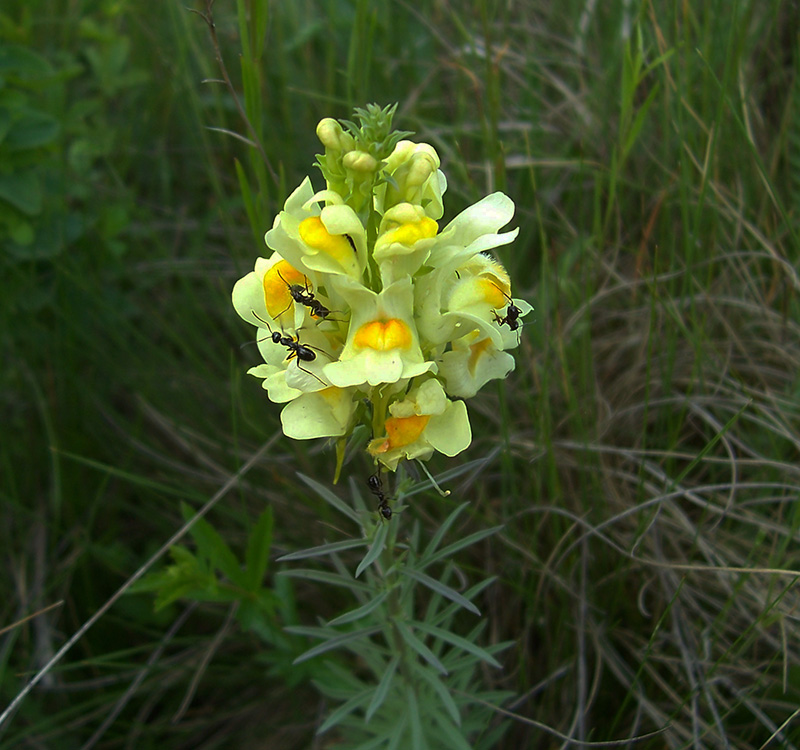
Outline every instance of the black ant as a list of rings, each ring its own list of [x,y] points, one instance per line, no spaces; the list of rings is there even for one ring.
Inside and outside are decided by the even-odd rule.
[[[522,324],[519,320],[522,310],[514,304],[512,298],[501,289],[497,287],[509,302],[504,318],[499,316],[496,311],[492,311],[496,322],[500,325],[506,324],[513,331],[518,331]]]
[[[313,346],[301,343],[298,337],[287,336],[278,331],[273,331],[267,321],[251,310],[252,314],[260,321],[266,325],[271,334],[271,339],[274,343],[282,345],[286,347],[289,353],[286,359],[290,361],[296,359],[298,369],[299,369],[315,378],[324,386],[329,386],[324,381],[315,374],[300,365],[300,362],[313,362],[316,358],[316,354],[314,350],[324,353],[324,351]]]
[[[388,500],[383,491],[382,482],[380,476],[380,472],[376,472],[367,479],[367,484],[370,490],[379,500],[378,508],[379,512],[384,519],[389,521],[393,514],[392,510],[388,504]]]
[[[304,306],[309,307],[312,315],[318,318],[325,319],[332,312],[320,302],[310,290],[307,278],[304,286],[297,284],[290,284],[281,274],[278,269],[277,274],[284,282],[287,286],[290,295],[294,301]],[[290,304],[275,318],[279,318],[292,305]]]

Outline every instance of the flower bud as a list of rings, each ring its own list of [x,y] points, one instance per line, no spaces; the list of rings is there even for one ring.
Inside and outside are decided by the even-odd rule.
[[[316,131],[317,136],[322,144],[328,149],[335,151],[345,151],[353,147],[353,137],[344,132],[339,123],[334,118],[323,118],[317,126]]]
[[[357,172],[374,172],[378,166],[378,162],[373,156],[366,152],[357,150],[352,150],[345,154],[342,161],[344,167]]]

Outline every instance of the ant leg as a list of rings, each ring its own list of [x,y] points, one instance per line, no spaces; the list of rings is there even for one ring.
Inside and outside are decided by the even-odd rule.
[[[296,351],[291,351],[287,357],[286,360],[290,362],[294,360],[298,369],[313,377],[324,386],[327,388],[331,385],[325,382],[314,373],[309,370],[305,368],[300,364],[300,360],[298,356]],[[309,345],[303,344],[304,347]]]
[[[268,322],[255,312],[255,310],[251,309],[251,314],[257,319],[261,322],[265,324],[270,332],[272,334],[272,330]]]
[[[298,369],[313,377],[325,387],[329,387],[329,384],[324,381],[315,374],[309,370],[308,370],[300,365],[300,359],[295,357],[296,364]]]

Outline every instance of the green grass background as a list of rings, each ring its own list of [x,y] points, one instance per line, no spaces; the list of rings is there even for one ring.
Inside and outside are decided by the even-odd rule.
[[[52,68],[33,82],[6,80],[59,123],[59,137],[35,154],[47,195],[36,226],[55,228],[51,244],[4,245],[0,258],[0,565],[0,626],[9,625],[56,601],[62,606],[0,633],[0,699],[5,706],[48,659],[181,524],[180,500],[198,507],[280,429],[278,410],[244,371],[258,360],[249,330],[231,310],[230,289],[264,251],[260,239],[288,194],[312,170],[317,120],[349,116],[354,105],[399,102],[396,124],[437,147],[448,179],[445,221],[490,191],[503,190],[516,202],[519,239],[497,253],[512,274],[515,295],[531,301],[513,376],[469,402],[474,438],[467,460],[499,452],[479,477],[452,483],[453,497],[416,499],[410,510],[431,534],[455,503],[471,501],[460,534],[505,522],[505,531],[458,559],[467,580],[499,575],[481,602],[492,642],[514,639],[502,672],[486,671],[485,685],[516,692],[502,748],[560,748],[555,731],[582,741],[610,741],[664,729],[655,738],[623,746],[652,748],[793,747],[800,745],[800,632],[794,576],[770,570],[797,570],[799,413],[800,15],[795,4],[778,0],[493,2],[327,0],[271,3],[264,28],[250,27],[248,44],[267,39],[257,69],[256,127],[279,184],[267,178],[251,147],[213,127],[250,137],[224,85],[204,21],[174,0],[8,0],[0,11],[0,43],[36,50]],[[326,708],[308,681],[292,682],[292,669],[271,660],[261,639],[232,625],[230,609],[216,604],[176,604],[154,613],[151,596],[125,596],[87,633],[0,730],[0,748],[299,748],[336,746],[334,737],[312,739]],[[295,477],[299,470],[328,485],[336,459],[327,447],[279,438],[239,487],[216,506],[209,519],[236,550],[265,506],[275,509],[276,554],[333,538],[335,518]],[[217,0],[214,11],[222,56],[239,91],[241,42],[233,0]],[[304,583],[296,586],[298,620],[310,624],[341,609],[341,593]],[[234,168],[238,158],[257,196],[248,219]],[[430,466],[438,474],[456,463],[438,456]],[[367,470],[357,463],[345,468],[361,484]]]

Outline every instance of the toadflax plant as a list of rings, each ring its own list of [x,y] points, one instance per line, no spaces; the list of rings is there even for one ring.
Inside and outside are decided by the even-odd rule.
[[[515,366],[509,351],[519,344],[521,320],[532,308],[527,302],[512,297],[510,275],[487,251],[515,240],[518,231],[499,232],[513,218],[514,204],[499,191],[474,204],[440,230],[446,180],[432,146],[407,140],[408,133],[391,130],[394,107],[369,106],[354,113],[358,123],[323,118],[316,130],[325,152],[317,160],[327,186],[316,193],[307,177],[288,199],[264,240],[273,253],[234,285],[233,304],[240,317],[257,327],[257,342],[265,363],[252,368],[273,402],[285,404],[281,416],[284,433],[294,439],[336,438],[338,479],[348,438],[363,424],[371,435],[366,452],[378,469],[367,482],[378,503],[378,522],[351,481],[351,504],[308,477],[300,478],[361,532],[349,538],[285,555],[279,562],[312,561],[319,567],[283,570],[281,576],[334,587],[349,594],[353,604],[341,615],[314,627],[291,625],[287,633],[319,641],[293,662],[314,664],[315,685],[336,705],[317,731],[334,730],[349,750],[373,748],[493,748],[504,728],[491,725],[492,706],[509,696],[481,687],[480,666],[500,666],[494,655],[509,644],[477,645],[485,625],[473,621],[480,612],[473,601],[492,581],[487,579],[462,592],[453,587],[462,576],[452,559],[458,552],[493,535],[500,528],[484,529],[457,540],[444,540],[468,502],[452,510],[431,539],[425,543],[419,521],[383,523],[403,511],[404,500],[437,484],[433,479],[414,486],[401,477],[392,501],[381,479],[381,470],[396,471],[404,459],[428,460],[435,450],[453,457],[470,446],[471,430],[465,401],[491,379],[504,378]],[[489,463],[485,458],[450,471],[449,478]],[[351,553],[362,553],[351,571]]]
[[[346,440],[358,424],[366,424],[373,435],[366,448],[373,460],[392,472],[402,459],[427,460],[435,450],[452,457],[468,448],[472,438],[465,401],[490,380],[507,376],[515,364],[508,350],[518,345],[522,317],[532,309],[526,301],[512,298],[509,274],[487,251],[515,240],[517,230],[499,233],[515,212],[512,200],[498,191],[471,206],[440,230],[446,181],[434,147],[406,139],[410,133],[391,130],[394,107],[356,109],[357,123],[323,118],[316,132],[326,151],[316,158],[327,186],[316,193],[308,177],[291,195],[264,239],[272,254],[256,261],[255,269],[237,282],[233,291],[233,305],[240,316],[258,328],[257,342],[265,363],[252,368],[273,402],[286,404],[280,414],[284,433],[293,439],[338,438],[337,478],[341,468]]]

